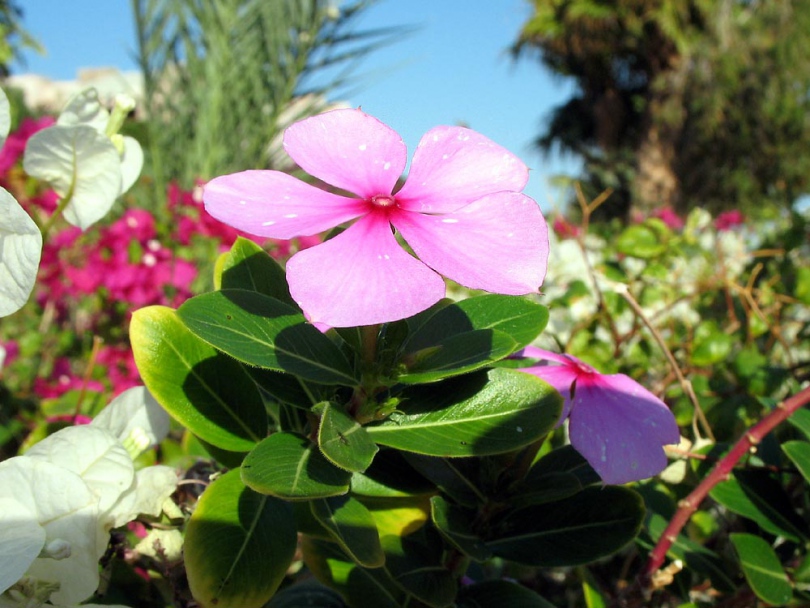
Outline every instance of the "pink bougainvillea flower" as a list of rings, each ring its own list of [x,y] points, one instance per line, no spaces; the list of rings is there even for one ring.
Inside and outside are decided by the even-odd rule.
[[[551,363],[521,369],[546,381],[561,393],[564,399],[564,407],[561,421],[568,417],[570,442],[607,484],[620,484],[647,478],[659,474],[668,463],[662,446],[679,443],[679,430],[672,413],[663,402],[631,378],[622,374],[604,375],[573,356],[527,347],[524,351],[524,357],[536,358]]]
[[[741,211],[737,210],[723,211],[717,216],[714,223],[715,227],[718,231],[727,231],[744,224],[745,218]]]
[[[286,265],[291,294],[311,320],[335,327],[366,325],[406,318],[427,308],[445,296],[445,285],[440,274],[470,288],[517,296],[538,291],[547,266],[548,238],[546,223],[536,202],[520,193],[528,180],[528,170],[518,158],[478,133],[465,128],[441,126],[426,132],[416,150],[405,185],[395,189],[407,163],[407,150],[400,136],[386,125],[357,109],[334,110],[293,124],[284,134],[284,149],[301,168],[327,184],[354,195],[350,197],[327,192],[278,171],[250,171],[219,177],[206,184],[203,197],[207,211],[219,220],[251,234],[280,239],[314,235],[350,221],[357,220],[337,237],[295,254]],[[418,257],[411,256],[397,241],[393,227]]]

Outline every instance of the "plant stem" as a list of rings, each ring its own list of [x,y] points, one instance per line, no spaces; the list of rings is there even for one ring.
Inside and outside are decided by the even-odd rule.
[[[652,583],[654,575],[663,564],[666,554],[683,528],[708,494],[719,482],[726,480],[734,467],[749,450],[760,443],[767,434],[801,407],[810,403],[810,387],[808,387],[778,404],[775,409],[762,418],[759,422],[743,435],[725,456],[719,460],[713,469],[687,497],[679,502],[679,507],[650,554],[646,565],[638,581],[642,589],[653,587]]]

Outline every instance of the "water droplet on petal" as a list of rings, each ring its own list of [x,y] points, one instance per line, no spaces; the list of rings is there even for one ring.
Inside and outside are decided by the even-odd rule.
[[[458,223],[459,220],[455,218],[445,218],[441,220],[443,222],[441,223],[453,224]]]
[[[367,149],[367,145],[365,144],[361,144],[358,146],[359,150],[364,151]]]
[[[248,203],[244,200],[240,200],[239,203],[241,205],[245,205]]]
[[[275,221],[267,221],[262,223],[262,226],[271,226],[275,224]]]
[[[388,170],[390,168],[391,164],[390,162],[385,162],[383,166],[384,171],[385,170]]]
[[[293,219],[299,216],[295,213],[284,214],[284,218],[289,219]]]

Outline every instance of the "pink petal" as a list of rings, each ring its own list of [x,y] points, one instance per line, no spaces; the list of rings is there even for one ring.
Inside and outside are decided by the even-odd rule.
[[[565,420],[569,416],[572,406],[571,393],[574,383],[577,379],[577,373],[575,368],[558,365],[543,365],[524,368],[519,370],[535,376],[543,380],[552,386],[560,393],[564,400],[563,410],[558,424]],[[534,350],[540,350],[533,347]]]
[[[440,126],[430,130],[422,138],[414,154],[406,183],[397,194],[397,202],[404,209],[426,213],[445,213],[457,210],[485,195],[501,191],[521,192],[528,180],[528,170],[524,163],[507,150],[475,131],[459,127]]]
[[[286,174],[274,171],[250,170],[215,178],[206,184],[203,191],[203,199],[207,212],[215,218],[235,228],[251,234],[270,238],[285,239],[316,234],[358,217],[368,211],[368,205],[365,201],[340,196],[323,191]]]
[[[532,358],[556,362],[564,366],[569,366],[576,370],[576,366],[571,361],[576,358],[546,350],[530,345],[524,348],[522,352],[524,358]]]
[[[327,183],[353,193],[365,199],[381,194],[390,194],[408,162],[406,145],[395,131],[375,118],[355,109],[342,109],[327,112],[295,123],[286,130],[284,136],[284,148],[293,160],[304,170]]]
[[[673,415],[664,403],[629,377],[620,374],[596,377],[590,382],[583,383],[583,377],[579,379],[572,411],[569,418],[569,432],[572,445],[581,453],[607,484],[620,484],[643,479],[656,475],[665,468],[667,461],[662,445],[679,443],[679,431]]]
[[[391,215],[391,221],[422,261],[441,274],[469,288],[510,295],[522,295],[538,291],[545,277],[548,255],[548,236],[546,223],[535,201],[521,193],[501,192],[479,199],[454,213],[436,216],[398,210]]]
[[[323,323],[333,327],[346,327],[368,325],[406,318],[428,308],[444,296],[445,286],[442,278],[406,252],[396,240],[384,213],[372,213],[362,218],[337,237],[293,255],[287,265],[287,276],[292,297],[296,300],[312,323]]]

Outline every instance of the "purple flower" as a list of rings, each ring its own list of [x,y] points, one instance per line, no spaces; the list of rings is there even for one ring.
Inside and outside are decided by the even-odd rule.
[[[278,171],[247,171],[215,178],[205,186],[203,198],[207,211],[219,220],[251,234],[279,239],[314,235],[355,219],[354,223],[338,236],[294,255],[286,265],[291,294],[311,320],[336,327],[377,324],[409,317],[427,308],[445,296],[445,284],[440,274],[470,288],[517,296],[538,291],[545,277],[548,253],[547,225],[535,201],[520,193],[528,180],[528,170],[518,158],[483,136],[466,128],[441,126],[427,132],[417,147],[405,185],[394,191],[407,163],[407,150],[399,134],[359,109],[335,110],[300,121],[285,130],[284,148],[300,167],[322,181],[353,196],[329,193]],[[398,242],[394,230],[405,240],[417,257],[407,252]]]
[[[621,484],[654,476],[665,468],[667,461],[662,445],[678,444],[680,437],[679,430],[672,413],[663,402],[631,378],[622,374],[604,375],[572,356],[551,352],[528,346],[524,351],[524,356],[541,359],[551,363],[527,368],[520,370],[541,378],[560,392],[565,401],[561,420],[569,419],[570,442],[607,484]]]

